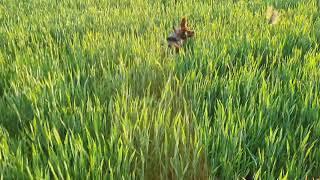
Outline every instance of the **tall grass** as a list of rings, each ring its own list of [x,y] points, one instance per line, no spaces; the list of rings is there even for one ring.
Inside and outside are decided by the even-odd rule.
[[[44,178],[65,179],[238,179],[250,176],[261,179],[300,179],[320,176],[320,69],[320,15],[316,0],[254,0],[250,1],[236,0],[215,1],[171,0],[106,0],[62,0],[58,1],[30,0],[2,0],[0,4],[0,179],[40,179]],[[163,43],[173,24],[177,24],[182,16],[187,16],[190,24],[196,31],[196,36],[180,54],[169,53]],[[278,24],[270,26],[265,18],[265,12],[270,4],[282,14]]]

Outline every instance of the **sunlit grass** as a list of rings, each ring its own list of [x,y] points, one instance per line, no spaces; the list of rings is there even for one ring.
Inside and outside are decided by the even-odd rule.
[[[319,41],[320,37],[320,18],[316,0],[294,0],[290,1],[260,0],[245,1],[239,0],[212,1],[172,0],[109,0],[105,1],[79,0],[46,1],[42,0],[0,0],[0,179],[41,179],[45,178],[68,179],[237,179],[249,176],[262,179],[302,179],[320,176],[320,71]],[[190,26],[196,31],[196,35],[179,54],[169,53],[165,44],[167,36],[183,15],[188,17]],[[282,15],[277,24],[269,25],[265,13],[269,5],[274,7]]]

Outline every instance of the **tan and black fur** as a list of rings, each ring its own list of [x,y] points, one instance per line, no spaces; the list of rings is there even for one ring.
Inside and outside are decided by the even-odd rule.
[[[187,39],[193,37],[195,33],[192,29],[191,31],[190,29],[187,25],[187,21],[185,17],[181,19],[180,27],[178,28],[173,28],[173,32],[169,35],[167,39],[168,45],[170,48],[174,48],[177,53],[179,53],[179,51],[183,46]]]

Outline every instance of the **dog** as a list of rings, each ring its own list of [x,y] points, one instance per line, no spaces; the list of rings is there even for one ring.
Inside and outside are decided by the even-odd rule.
[[[173,32],[168,36],[167,40],[169,48],[171,48],[175,49],[175,52],[178,53],[184,44],[187,40],[189,38],[193,37],[195,34],[195,32],[189,28],[187,24],[187,20],[186,17],[183,17],[180,24],[180,27],[178,28],[173,27]]]
[[[280,13],[275,9],[271,6],[270,5],[267,9],[266,14],[266,19],[268,20],[268,24],[273,25],[277,24],[279,21],[280,17]]]

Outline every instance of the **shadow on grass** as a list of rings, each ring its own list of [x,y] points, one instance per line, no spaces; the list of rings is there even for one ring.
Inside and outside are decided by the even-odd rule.
[[[33,112],[32,108],[31,103],[24,94],[20,96],[8,97],[4,96],[0,98],[0,113],[1,111],[0,125],[2,125],[7,130],[10,135],[14,136],[18,135],[20,131],[26,124],[32,120],[34,115]]]

